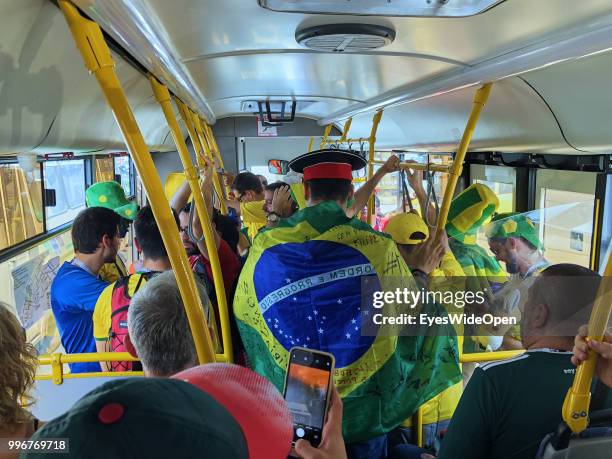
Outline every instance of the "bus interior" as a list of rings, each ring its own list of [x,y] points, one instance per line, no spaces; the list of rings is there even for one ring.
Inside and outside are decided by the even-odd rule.
[[[450,176],[429,166],[451,169],[464,145],[455,194],[474,183],[486,184],[499,197],[499,212],[522,212],[535,221],[549,263],[574,263],[604,275],[609,272],[612,241],[612,4],[605,0],[434,0],[360,1],[274,0],[1,0],[0,9],[0,300],[12,308],[40,356],[34,411],[43,421],[59,415],[87,391],[116,376],[111,374],[71,375],[67,363],[73,362],[62,347],[50,304],[49,289],[61,264],[74,256],[70,231],[75,216],[86,207],[85,190],[96,182],[115,181],[141,206],[170,196],[185,168],[175,136],[160,103],[164,89],[172,98],[179,134],[186,143],[190,160],[198,164],[202,148],[214,149],[227,172],[251,171],[273,182],[289,178],[285,163],[302,154],[324,147],[356,150],[369,160],[369,168],[354,180],[357,189],[394,153],[403,164],[412,161],[425,165],[427,186],[442,207]],[[402,177],[392,172],[380,182],[365,214],[370,223],[403,210]],[[467,141],[464,133],[476,90],[491,82],[490,93]],[[80,22],[98,25],[109,52],[94,44],[87,50],[79,33],[98,37]],[[127,266],[138,260],[131,229],[119,251]],[[514,351],[504,355],[476,355],[471,361],[488,361],[515,355]],[[125,137],[136,125],[142,140]],[[114,71],[119,87],[103,74]],[[489,251],[483,232],[478,243]],[[117,107],[123,97],[129,109]]]

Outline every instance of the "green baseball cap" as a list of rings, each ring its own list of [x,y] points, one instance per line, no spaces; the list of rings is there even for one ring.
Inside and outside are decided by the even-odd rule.
[[[487,238],[492,239],[506,239],[509,237],[522,237],[538,249],[544,249],[538,237],[538,233],[535,225],[531,219],[523,214],[515,212],[508,212],[496,214],[489,225],[485,229]]]
[[[249,458],[246,440],[239,424],[226,408],[205,392],[186,382],[174,379],[146,378],[135,378],[113,379],[98,387],[82,398],[65,414],[47,423],[30,438],[34,441],[48,439],[69,438],[69,457],[94,459],[125,458],[173,458],[196,457],[203,459],[210,458]],[[49,454],[31,449],[20,457],[47,459]]]
[[[130,220],[134,220],[138,211],[138,207],[136,203],[128,200],[124,190],[118,182],[112,181],[100,182],[91,185],[86,191],[86,202],[88,207],[104,207],[112,210],[124,218]]]

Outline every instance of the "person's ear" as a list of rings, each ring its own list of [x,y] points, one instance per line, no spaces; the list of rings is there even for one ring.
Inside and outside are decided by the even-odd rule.
[[[539,329],[544,328],[549,320],[550,312],[548,306],[540,303],[534,306],[533,309],[531,324],[533,329]]]
[[[124,337],[124,345],[128,353],[132,356],[138,359],[138,355],[136,350],[131,340],[129,333]]]
[[[109,235],[105,234],[102,237],[100,246],[104,249],[108,248],[112,246],[112,239]]]
[[[517,241],[515,238],[511,237],[508,237],[506,241],[507,248],[508,248],[513,250],[517,248]]]
[[[142,248],[140,244],[139,243],[138,239],[135,236],[134,238],[134,244],[138,253],[140,253],[142,252]]]
[[[308,182],[304,182],[304,197],[307,202],[309,200],[311,195],[310,186]]]

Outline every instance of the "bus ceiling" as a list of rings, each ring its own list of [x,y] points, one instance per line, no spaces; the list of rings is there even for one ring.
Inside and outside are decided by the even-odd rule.
[[[117,44],[209,123],[224,117],[252,115],[250,102],[295,102],[295,117],[317,119],[322,126],[332,122],[340,129],[347,118],[353,115],[352,137],[368,137],[373,111],[386,108],[377,136],[378,148],[408,148],[424,151],[455,151],[475,87],[484,81],[498,80],[470,147],[473,151],[538,152],[573,154],[609,152],[612,147],[612,132],[608,129],[612,92],[608,90],[612,66],[608,51],[612,48],[612,4],[602,0],[565,0],[485,2],[465,2],[485,8],[480,14],[468,17],[411,17],[322,14],[323,10],[289,14],[273,11],[279,2],[251,0],[225,0],[221,2],[194,0],[125,1],[112,6],[101,0],[74,0],[74,4],[98,23]],[[8,0],[0,5],[2,80],[0,84],[0,149],[6,151],[66,151],[125,150],[123,140],[94,82],[86,74],[59,10],[50,0]],[[154,100],[146,77],[122,57],[115,55],[117,70],[149,148],[166,152],[174,149],[163,115]],[[360,43],[361,50],[348,38],[330,51],[308,47],[297,42],[297,33],[348,24],[374,27],[369,30],[391,31],[388,36]],[[312,6],[323,2],[305,1],[292,3]],[[352,5],[377,3],[364,0]]]

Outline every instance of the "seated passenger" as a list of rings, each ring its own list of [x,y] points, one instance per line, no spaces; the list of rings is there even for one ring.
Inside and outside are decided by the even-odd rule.
[[[25,332],[16,316],[5,303],[0,301],[0,439],[26,440],[38,429],[39,421],[30,414],[26,409],[31,403],[30,391],[34,384],[34,379],[38,362],[36,351],[33,346],[26,341]],[[0,459],[13,459],[18,457],[19,452],[12,453],[4,450],[7,444],[0,440],[4,449],[0,451]]]
[[[106,287],[97,300],[93,315],[93,333],[98,352],[127,352],[124,341],[128,331],[127,326],[128,309],[132,299],[137,291],[144,286],[151,277],[172,268],[158,227],[151,207],[145,206],[138,213],[134,222],[134,244],[138,252],[143,255],[142,263],[136,273],[123,277]],[[141,370],[140,364],[136,361],[134,369],[131,362],[100,362],[104,371],[122,371]]]
[[[34,441],[57,440],[69,439],[68,454],[58,454],[62,457],[97,459],[108,458],[119,459],[146,458],[190,458],[211,459],[228,458],[245,459],[249,458],[247,441],[240,425],[227,408],[199,388],[181,380],[154,378],[114,378],[84,396],[64,414],[47,423],[30,439]],[[48,459],[49,452],[30,448],[20,456],[29,459]]]
[[[119,231],[120,216],[112,210],[100,207],[91,207],[80,212],[74,220],[71,232],[75,256],[73,260],[63,264],[57,272],[50,289],[51,305],[64,349],[68,354],[89,353],[96,352],[96,345],[93,336],[93,324],[92,319],[95,305],[102,291],[108,286],[107,282],[101,280],[98,275],[100,269],[106,263],[113,263],[116,258],[120,242]],[[71,372],[75,373],[100,371],[100,364],[96,362],[90,363],[70,363]]]
[[[173,271],[167,271],[154,277],[148,281],[145,287],[140,289],[133,297],[128,311],[128,335],[125,342],[127,350],[135,357],[140,359],[145,375],[151,377],[168,377],[174,374],[197,365],[198,361],[190,327],[175,276]],[[212,333],[209,299],[203,286],[200,282],[196,282],[204,310],[204,313]]]
[[[344,433],[349,457],[384,457],[388,432],[400,424],[423,402],[460,380],[456,339],[443,336],[391,336],[378,330],[371,320],[372,300],[368,293],[362,293],[362,282],[386,293],[398,288],[417,289],[414,280],[392,240],[356,219],[347,217],[348,200],[353,196],[352,171],[365,167],[364,159],[354,152],[324,150],[303,155],[290,162],[290,168],[304,174],[305,194],[308,205],[289,219],[282,219],[276,227],[263,230],[255,241],[238,283],[234,307],[239,329],[253,368],[282,390],[289,351],[294,345],[331,352],[336,360],[335,383],[344,403]],[[398,300],[388,303],[387,313],[393,314],[400,309]],[[416,359],[424,349],[428,350],[428,359]]]
[[[537,229],[533,222],[525,215],[517,213],[504,213],[496,215],[485,229],[490,249],[495,255],[497,260],[505,263],[506,270],[511,276],[509,280],[495,295],[493,307],[496,311],[506,316],[520,319],[522,306],[526,296],[527,291],[533,280],[532,276],[536,275],[550,265],[542,253],[543,246],[539,240]],[[518,326],[500,328],[497,333],[504,334],[502,348],[507,349],[521,349],[520,334],[520,327]]]
[[[522,341],[527,352],[511,359],[487,363],[477,367],[462,396],[443,441],[439,459],[471,458],[528,459],[535,457],[539,444],[545,435],[556,430],[561,420],[561,408],[568,389],[572,384],[575,371],[571,361],[574,337],[569,334],[589,316],[601,279],[599,275],[581,266],[570,264],[558,264],[545,269],[535,280],[529,290],[521,328]]]
[[[130,224],[135,218],[138,208],[136,203],[128,200],[122,187],[118,182],[112,181],[106,182],[99,182],[92,185],[86,190],[86,202],[88,207],[103,207],[112,210],[121,217],[119,235],[120,240],[126,237]],[[121,277],[127,275],[127,271],[125,264],[119,253],[114,262],[103,265],[98,273],[101,279],[107,282],[113,282],[117,280]]]
[[[597,354],[598,358],[596,369],[596,374],[600,381],[612,389],[612,335],[607,331],[602,342],[586,338],[588,335],[588,325],[584,325],[580,327],[578,335],[576,336],[573,350],[572,363],[577,366],[586,360],[588,356],[588,351],[591,350]]]

